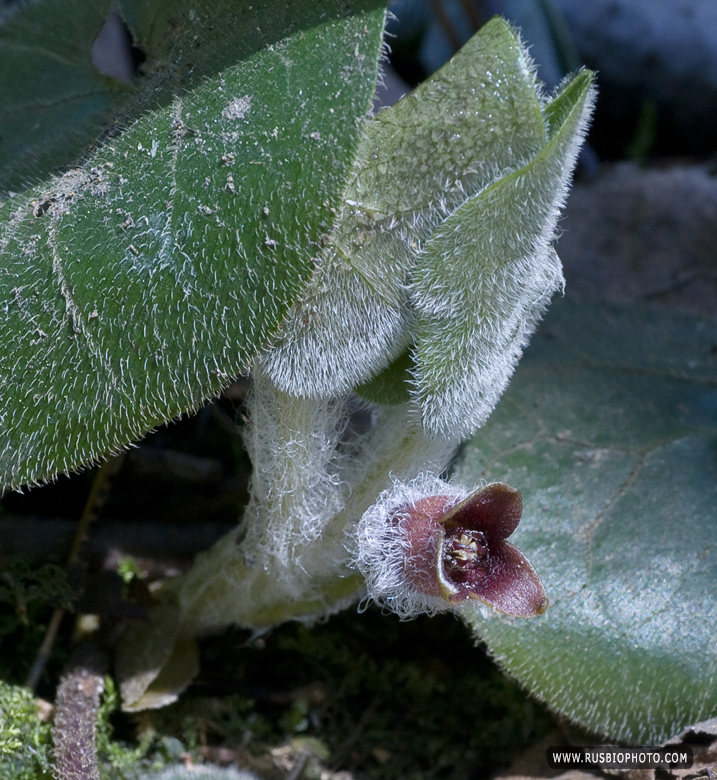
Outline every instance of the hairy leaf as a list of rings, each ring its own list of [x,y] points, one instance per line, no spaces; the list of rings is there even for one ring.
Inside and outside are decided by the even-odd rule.
[[[111,0],[54,0],[16,4],[0,11],[0,191],[19,189],[23,184],[45,175],[57,164],[67,163],[80,153],[98,132],[111,104],[122,99],[129,87],[96,71],[93,67],[91,57],[92,42],[102,26],[111,6]]]
[[[529,338],[555,290],[562,284],[562,267],[550,244],[592,104],[591,73],[581,72],[544,109],[550,138],[546,146],[524,167],[505,176],[462,205],[430,236],[419,263],[414,284],[415,304],[418,315],[417,364],[417,391],[426,430],[441,436],[468,436],[484,423],[503,392]]]
[[[323,256],[320,268],[264,360],[271,377],[287,392],[317,396],[340,394],[371,378],[410,345],[414,320],[409,301],[409,277],[415,265],[422,262],[423,243],[462,203],[507,172],[524,167],[546,143],[546,130],[536,89],[537,82],[526,51],[507,22],[497,18],[485,25],[444,68],[395,106],[379,113],[366,128],[340,219]]]
[[[78,169],[0,202],[0,390],[0,464],[2,486],[18,487],[76,467],[122,446],[154,426],[192,408],[247,369],[275,331],[310,272],[324,236],[331,229],[375,84],[385,8],[377,0],[324,4],[321,21],[257,50],[189,93],[176,96],[168,107],[145,115]],[[316,22],[314,2],[307,18]]]
[[[493,417],[464,451],[457,475],[464,482],[496,478],[520,486],[524,500],[524,519],[514,537],[542,577],[552,605],[543,617],[526,624],[471,615],[468,620],[505,669],[556,710],[589,729],[618,740],[652,745],[678,732],[684,726],[717,713],[717,657],[713,632],[717,621],[717,363],[714,358],[717,330],[714,322],[659,310],[565,302],[558,305],[542,326]]]

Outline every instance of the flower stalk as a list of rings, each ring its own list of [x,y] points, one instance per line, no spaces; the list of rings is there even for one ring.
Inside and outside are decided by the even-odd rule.
[[[424,471],[440,472],[447,466],[458,442],[427,438],[420,426],[412,422],[405,406],[383,408],[368,431],[348,441],[343,438],[354,406],[349,397],[331,401],[292,397],[276,387],[257,366],[253,374],[254,385],[248,404],[249,421],[244,437],[254,465],[250,499],[240,526],[198,557],[192,571],[166,592],[178,595],[182,622],[191,633],[206,633],[231,623],[253,628],[265,627],[290,619],[310,620],[343,608],[359,595],[364,580],[352,565],[350,553],[358,522],[394,478],[409,479]]]

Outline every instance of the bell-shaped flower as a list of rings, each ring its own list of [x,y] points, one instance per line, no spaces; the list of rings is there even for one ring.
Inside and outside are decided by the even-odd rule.
[[[525,556],[507,540],[517,527],[523,511],[520,491],[503,483],[492,483],[469,492],[463,488],[434,479],[395,484],[363,517],[359,525],[357,563],[366,578],[369,596],[404,617],[411,617],[423,612],[432,613],[456,607],[472,599],[514,617],[530,618],[542,614],[548,606],[548,599],[539,576]]]

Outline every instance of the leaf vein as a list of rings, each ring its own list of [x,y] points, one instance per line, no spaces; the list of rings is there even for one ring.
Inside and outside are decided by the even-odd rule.
[[[52,251],[52,270],[59,287],[66,309],[65,313],[71,325],[74,332],[83,336],[89,348],[90,353],[100,364],[105,371],[118,383],[120,381],[106,355],[103,354],[90,331],[80,308],[75,300],[73,289],[66,276],[59,250],[56,228],[54,220],[49,229],[49,241]]]

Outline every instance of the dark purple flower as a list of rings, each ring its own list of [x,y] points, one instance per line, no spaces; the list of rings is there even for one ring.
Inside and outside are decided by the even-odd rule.
[[[414,588],[429,597],[439,597],[453,605],[472,599],[482,602],[501,612],[516,617],[530,618],[542,614],[548,606],[548,599],[540,578],[524,555],[506,540],[518,526],[522,513],[522,499],[519,491],[503,483],[497,482],[480,488],[456,504],[454,496],[434,495],[420,498],[409,506],[401,507],[394,516],[400,527],[403,540],[405,576]]]

